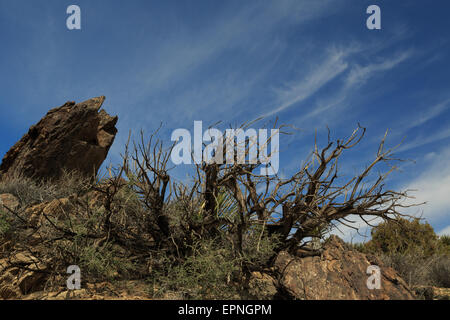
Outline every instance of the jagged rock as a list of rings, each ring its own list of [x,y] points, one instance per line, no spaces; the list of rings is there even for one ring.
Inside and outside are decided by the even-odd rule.
[[[17,265],[27,265],[38,264],[39,262],[39,260],[37,258],[30,254],[25,252],[18,252],[10,258],[10,263]]]
[[[16,210],[19,206],[20,205],[19,201],[14,195],[7,193],[3,194],[0,194],[0,210],[5,206],[10,209],[12,210]]]
[[[48,217],[57,218],[62,215],[63,215],[73,209],[73,205],[68,198],[62,198],[60,199],[56,199],[49,202],[45,202],[29,207],[25,210],[25,215],[28,219],[29,224],[35,228],[40,226],[43,219],[43,213]]]
[[[20,294],[17,289],[13,286],[6,285],[1,287],[0,288],[0,298],[3,299],[13,299],[17,298]]]
[[[450,300],[450,288],[442,288],[430,286],[418,286],[414,288],[416,295],[426,300]]]
[[[252,272],[251,277],[249,281],[248,288],[249,293],[252,298],[256,298],[262,300],[272,300],[277,295],[278,291],[275,285],[274,279],[269,275],[265,273],[257,272]]]
[[[284,293],[288,298],[312,300],[337,300],[348,299],[377,300],[392,299],[396,300],[403,299],[415,299],[414,295],[405,282],[392,268],[384,267],[379,259],[364,254],[350,248],[338,237],[332,236],[324,246],[322,255],[318,256],[301,258],[293,256],[286,252],[281,252],[276,259],[275,267],[280,276],[279,291]],[[367,286],[367,280],[369,276],[366,272],[369,265],[378,265],[381,270],[381,288],[370,290]]]
[[[10,176],[20,175],[37,179],[56,179],[60,177],[63,170],[71,171],[75,170],[84,175],[93,175],[99,168],[106,157],[117,132],[116,125],[118,118],[109,116],[103,109],[99,111],[106,97],[102,96],[76,104],[72,102],[67,102],[63,106],[52,109],[36,124],[30,127],[29,131],[7,152],[0,166],[0,176],[2,180]]]
[[[32,271],[29,271],[20,277],[18,281],[18,285],[20,289],[22,294],[27,294],[40,290],[42,290],[43,285],[46,279],[46,274]]]
[[[34,256],[26,252],[19,252],[7,259],[0,259],[0,298],[5,299],[12,299],[37,291],[42,290],[44,282],[47,278],[47,274],[45,272],[45,266]]]

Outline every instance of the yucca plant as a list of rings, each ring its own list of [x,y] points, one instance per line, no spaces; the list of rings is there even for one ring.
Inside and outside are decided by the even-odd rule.
[[[238,207],[237,203],[235,199],[228,191],[224,189],[220,189],[216,198],[216,208],[217,216],[231,222],[235,222],[238,216]]]

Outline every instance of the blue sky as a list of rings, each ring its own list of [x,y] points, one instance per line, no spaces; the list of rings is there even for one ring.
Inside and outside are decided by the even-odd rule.
[[[0,135],[0,153],[2,157],[19,138],[51,108],[70,100],[79,102],[100,95],[107,97],[104,107],[108,112],[119,116],[119,132],[106,163],[116,162],[130,130],[154,130],[163,122],[162,137],[170,141],[170,133],[177,128],[193,129],[194,119],[207,123],[239,124],[263,116],[301,128],[294,136],[281,136],[280,170],[287,174],[296,168],[311,150],[316,129],[320,138],[325,138],[327,125],[335,138],[347,137],[359,123],[368,129],[366,139],[342,164],[342,172],[351,175],[371,160],[385,131],[389,128],[388,144],[393,146],[405,139],[397,153],[399,157],[416,161],[401,163],[401,170],[388,179],[389,187],[416,189],[416,200],[429,203],[414,212],[424,216],[438,232],[450,234],[450,91],[450,25],[448,1],[319,0],[235,1],[159,1],[45,0],[38,1],[0,0]],[[66,28],[66,9],[71,3],[81,7],[82,30],[70,31]],[[366,8],[372,4],[381,6],[382,30],[368,30]],[[183,170],[178,167],[173,173],[183,176]],[[347,240],[351,234],[344,230]]]

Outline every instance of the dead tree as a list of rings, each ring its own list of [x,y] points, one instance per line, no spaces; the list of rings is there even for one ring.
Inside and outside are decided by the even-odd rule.
[[[157,243],[165,242],[171,235],[170,233],[169,220],[164,210],[165,203],[170,197],[170,191],[168,195],[168,188],[170,184],[170,178],[167,167],[170,156],[171,149],[164,150],[162,141],[156,138],[157,131],[150,136],[148,142],[145,141],[144,134],[141,130],[139,143],[133,143],[133,149],[130,156],[127,152],[123,155],[124,160],[123,169],[124,173],[130,182],[134,191],[138,194],[143,204],[148,209],[147,220],[147,230],[153,237]]]
[[[333,227],[341,224],[356,229],[349,218],[358,216],[369,225],[372,218],[393,219],[403,216],[401,209],[405,207],[403,200],[408,197],[408,191],[398,191],[386,189],[384,183],[388,175],[396,169],[394,163],[399,160],[392,156],[395,148],[385,149],[386,134],[382,140],[373,160],[360,174],[346,178],[339,175],[338,162],[344,152],[358,146],[367,131],[359,125],[346,140],[331,141],[329,133],[327,145],[320,149],[316,140],[312,155],[301,167],[288,178],[282,178],[276,174],[269,176],[260,174],[261,163],[236,162],[239,150],[244,150],[245,159],[249,156],[253,141],[245,140],[242,147],[229,141],[221,146],[223,154],[230,145],[234,148],[234,162],[207,161],[196,165],[196,176],[192,185],[172,182],[168,173],[168,163],[172,148],[164,149],[160,140],[151,135],[149,142],[145,144],[143,132],[138,144],[134,146],[131,156],[126,153],[123,171],[147,210],[147,229],[159,246],[172,247],[172,252],[188,252],[188,247],[197,239],[213,238],[224,235],[231,240],[238,256],[243,254],[246,238],[254,230],[278,239],[279,244],[275,251],[285,250],[294,251],[312,239],[319,239]],[[233,208],[231,214],[224,213],[220,199],[224,195],[232,200]],[[389,169],[374,179],[372,172],[382,163]],[[181,214],[173,224],[169,206],[177,206],[177,214]],[[268,137],[266,141],[259,141],[259,145],[271,143],[272,137]],[[276,129],[283,130],[284,126],[280,126]],[[245,129],[249,124],[239,127]]]
[[[338,162],[343,152],[354,148],[364,137],[365,129],[358,126],[347,139],[332,142],[328,134],[328,144],[320,150],[316,141],[312,157],[296,172],[290,178],[284,179],[277,175],[269,176],[257,174],[261,164],[216,163],[199,166],[206,178],[204,189],[205,201],[213,219],[215,214],[212,199],[222,187],[233,196],[237,209],[238,219],[232,222],[228,221],[227,229],[234,235],[237,251],[242,252],[244,235],[255,225],[264,225],[269,235],[277,235],[281,243],[277,250],[294,250],[304,243],[306,239],[319,238],[333,226],[340,224],[357,229],[348,218],[358,216],[368,224],[371,217],[378,217],[384,219],[395,219],[403,215],[399,209],[406,207],[402,201],[408,197],[408,191],[385,190],[384,182],[387,176],[396,168],[392,163],[398,160],[392,155],[395,148],[386,150],[384,146],[386,134],[380,144],[374,160],[359,174],[345,180],[338,175]],[[382,162],[390,168],[374,180],[370,180],[373,169]],[[248,155],[249,145],[248,140],[244,149]],[[270,143],[270,137],[265,143]]]

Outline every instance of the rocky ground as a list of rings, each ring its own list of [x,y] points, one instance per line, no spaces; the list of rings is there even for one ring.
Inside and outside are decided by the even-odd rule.
[[[450,290],[430,287],[411,289],[395,270],[384,265],[377,257],[364,254],[350,247],[336,236],[332,236],[324,245],[321,254],[317,256],[307,256],[300,250],[295,256],[282,251],[275,261],[273,268],[264,272],[254,272],[249,282],[249,297],[259,299],[328,299],[337,300],[360,299],[365,300],[406,299],[415,299],[419,297],[429,299],[450,299]],[[44,288],[49,285],[44,261],[35,257],[38,248],[27,249],[20,245],[11,247],[9,242],[0,244],[0,253],[4,258],[0,259],[0,298],[5,299],[155,299],[153,292],[158,290],[144,280],[127,280],[92,283],[82,283],[82,290],[68,291],[63,277],[56,278],[50,287]],[[43,220],[43,215],[54,216],[61,214],[62,210],[70,210],[69,199],[61,199],[35,205],[25,210],[28,214],[30,226]],[[369,290],[366,283],[369,276],[366,272],[369,265],[378,265],[381,270],[381,288]],[[0,194],[1,203],[11,208],[17,207],[18,202],[12,194]],[[181,295],[174,292],[158,298],[161,299],[182,299]],[[29,240],[33,243],[33,234],[30,228]],[[92,201],[93,206],[98,202]]]
[[[349,247],[338,237],[332,236],[324,245],[321,255],[305,257],[303,251],[294,256],[284,251],[279,254],[272,269],[265,272],[254,272],[249,282],[249,297],[259,299],[330,299],[334,300],[349,299],[377,300],[384,299],[415,299],[415,294],[392,268],[383,267],[381,261],[373,256],[367,256]],[[38,253],[35,248],[28,250],[19,245],[11,247],[9,243],[3,243],[0,248],[0,253],[8,258],[0,259],[0,298],[7,299],[150,299],[154,297],[151,286],[144,280],[89,283],[83,283],[82,290],[68,291],[63,277],[54,278],[52,286],[44,290],[48,283],[45,262],[35,257]],[[61,214],[61,210],[70,210],[68,198],[46,203],[38,204],[26,209],[30,225],[37,224],[43,219],[43,215],[54,216]],[[381,267],[381,288],[372,290],[367,287],[367,268],[370,264]],[[10,194],[1,194],[0,198],[4,204],[11,208],[17,207],[18,201]],[[180,299],[180,295],[175,292],[161,297],[163,299]],[[31,228],[29,240],[33,238]]]

